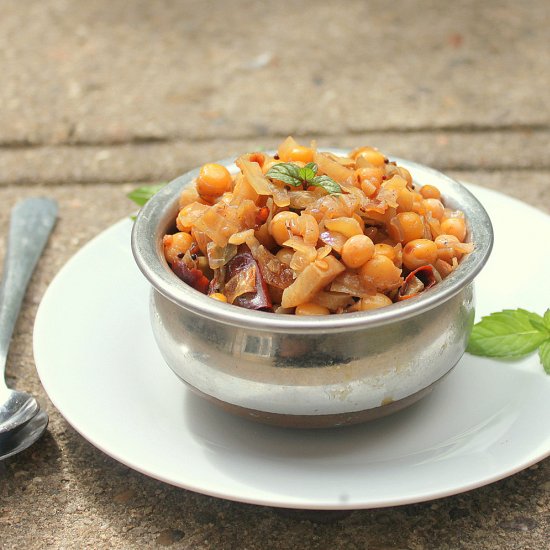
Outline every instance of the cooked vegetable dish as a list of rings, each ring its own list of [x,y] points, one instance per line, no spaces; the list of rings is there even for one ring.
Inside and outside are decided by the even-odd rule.
[[[225,166],[211,163],[203,165],[193,186],[183,190],[180,197],[175,233],[164,235],[163,242],[165,258],[175,274],[187,284],[214,299],[245,308],[300,315],[320,315],[362,311],[384,307],[420,294],[450,274],[457,266],[463,255],[472,251],[474,244],[466,242],[467,228],[463,212],[446,208],[438,188],[414,183],[410,173],[372,147],[361,147],[343,156],[300,145],[290,136],[280,146],[274,156],[261,152],[242,155],[236,161],[238,172],[232,175]]]

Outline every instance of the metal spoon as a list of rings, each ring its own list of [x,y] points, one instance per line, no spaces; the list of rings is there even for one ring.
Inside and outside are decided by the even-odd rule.
[[[10,457],[24,450],[34,443],[44,432],[50,420],[45,410],[39,410],[39,412],[23,426],[11,432],[8,432],[5,438],[0,439],[0,460]]]
[[[43,425],[46,413],[38,413],[40,407],[35,398],[25,392],[13,390],[7,387],[4,376],[9,346],[28,283],[55,223],[58,208],[55,201],[45,198],[30,198],[20,202],[12,210],[2,281],[0,285],[0,459],[4,454],[4,450],[14,449],[14,445],[22,450],[21,437],[37,438],[44,431],[35,429]],[[27,423],[38,416],[33,425],[12,440],[17,430],[22,430]]]

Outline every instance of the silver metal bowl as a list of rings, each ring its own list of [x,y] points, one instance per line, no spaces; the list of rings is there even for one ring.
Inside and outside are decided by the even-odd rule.
[[[464,211],[468,224],[468,239],[475,243],[474,251],[462,259],[458,268],[445,279],[421,295],[381,309],[348,314],[306,317],[247,310],[211,299],[179,280],[165,261],[162,248],[162,235],[174,231],[180,191],[198,175],[198,169],[187,173],[168,184],[142,208],[135,222],[132,235],[132,248],[137,264],[152,286],[150,309],[153,332],[163,357],[176,374],[195,392],[231,412],[264,422],[291,427],[332,427],[356,423],[386,415],[410,405],[428,393],[458,362],[466,348],[474,317],[474,296],[473,281],[488,259],[493,243],[492,225],[484,208],[464,186],[439,172],[418,164],[392,157],[398,164],[409,170],[418,185],[431,184],[440,188],[446,205]],[[232,161],[219,161],[234,171]],[[339,155],[347,152],[333,149]]]

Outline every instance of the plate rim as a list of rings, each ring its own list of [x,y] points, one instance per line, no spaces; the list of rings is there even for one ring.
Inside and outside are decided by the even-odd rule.
[[[71,415],[59,401],[55,391],[51,392],[49,380],[44,376],[43,363],[37,344],[39,329],[43,319],[50,290],[59,284],[61,274],[68,272],[73,264],[107,233],[121,231],[124,226],[128,226],[128,237],[131,230],[131,219],[123,218],[98,233],[73,254],[54,276],[42,298],[35,318],[33,334],[33,351],[38,375],[48,397],[66,422],[87,441],[102,452],[128,467],[144,475],[179,488],[222,499],[250,504],[280,508],[319,510],[347,510],[383,508],[425,502],[464,493],[499,481],[526,469],[550,456],[550,446],[543,454],[530,452],[525,453],[525,460],[519,462],[513,467],[483,478],[466,483],[452,483],[447,487],[436,490],[430,490],[407,497],[376,499],[363,498],[361,503],[354,500],[347,502],[322,502],[305,501],[301,496],[296,502],[277,494],[277,498],[252,497],[248,494],[232,494],[203,487],[200,483],[183,483],[161,473],[142,467],[138,461],[130,459],[118,452],[111,449],[96,438],[89,435],[71,419]],[[474,192],[479,190],[493,194],[529,209],[550,221],[548,214],[518,199],[491,189],[462,181]],[[329,497],[324,497],[322,501],[328,501]]]

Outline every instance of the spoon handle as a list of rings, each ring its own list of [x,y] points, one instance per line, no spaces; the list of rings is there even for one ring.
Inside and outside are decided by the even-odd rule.
[[[2,280],[0,284],[0,387],[4,382],[4,375],[8,349],[28,283],[55,223],[58,209],[57,204],[54,200],[46,198],[30,198],[17,203],[11,214]]]

